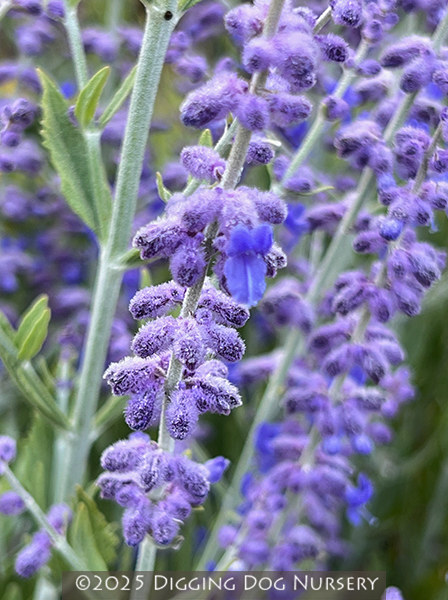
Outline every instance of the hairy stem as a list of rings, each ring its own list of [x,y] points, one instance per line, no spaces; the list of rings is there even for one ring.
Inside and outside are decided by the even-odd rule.
[[[136,206],[141,171],[155,99],[170,35],[177,21],[176,16],[169,20],[164,19],[165,10],[169,10],[176,15],[176,0],[168,0],[162,10],[154,5],[148,6],[144,37],[138,65],[118,171],[115,197],[109,233],[100,255],[90,320],[73,414],[76,435],[71,446],[67,495],[76,483],[80,483],[84,477],[90,446],[89,442],[92,419],[97,406],[111,329],[121,286],[122,272],[118,265],[121,256],[128,248]]]

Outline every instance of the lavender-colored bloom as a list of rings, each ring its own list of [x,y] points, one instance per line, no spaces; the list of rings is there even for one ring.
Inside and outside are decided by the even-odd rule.
[[[257,71],[263,71],[267,70],[274,60],[274,49],[270,40],[267,40],[262,37],[256,37],[249,41],[249,43],[244,47],[243,56],[243,63],[246,69],[249,73],[253,73]]]
[[[382,600],[403,600],[403,597],[401,591],[396,587],[392,587],[392,586],[387,588],[383,597],[382,596]]]
[[[332,9],[332,16],[335,22],[340,25],[344,25],[353,28],[359,27],[362,22],[362,8],[361,3],[357,0],[333,0],[329,3]]]
[[[164,315],[171,310],[182,303],[184,295],[184,289],[176,283],[172,281],[156,286],[145,288],[137,292],[130,302],[129,310],[135,319],[155,318]]]
[[[288,34],[278,35],[274,40],[277,52],[275,59],[275,64],[280,75],[288,81],[292,90],[297,92],[308,89],[314,86],[316,80],[315,71],[317,64],[317,47],[311,36],[298,32]]]
[[[189,239],[176,250],[171,258],[170,265],[171,272],[175,281],[183,287],[191,287],[197,283],[203,275],[207,264],[204,250],[201,246],[201,237],[193,239]]]
[[[160,411],[159,408],[159,400],[162,389],[162,385],[157,389],[150,389],[144,392],[132,396],[129,401],[125,410],[125,420],[128,426],[135,431],[143,431],[149,428],[156,420]]]
[[[267,225],[262,225],[251,231],[242,225],[238,225],[232,232],[227,250],[227,258],[224,269],[228,288],[232,295],[238,302],[251,306],[255,305],[261,298],[266,287],[265,279],[266,271],[266,265],[263,259],[272,246],[272,229]]]
[[[40,568],[41,568],[50,560],[51,554],[51,541],[48,535],[45,531],[40,531],[33,536],[32,542],[21,551],[16,558],[15,567],[16,572],[20,577],[27,578],[34,576]]]
[[[178,221],[160,220],[150,223],[139,230],[134,238],[133,243],[134,247],[140,249],[142,259],[148,259],[158,257],[170,257],[175,251],[185,240],[185,233]]]
[[[270,116],[273,123],[281,127],[287,127],[291,125],[299,123],[305,120],[310,116],[312,109],[312,105],[308,99],[304,96],[299,96],[283,92],[278,92],[268,98]]]
[[[332,34],[328,34],[326,35],[319,35],[314,38],[318,43],[321,49],[324,60],[341,63],[346,61],[348,57],[348,53],[349,49],[347,44],[344,39],[339,36]]]
[[[191,434],[197,423],[199,415],[198,409],[194,401],[195,394],[190,390],[181,390],[174,391],[171,396],[171,400],[166,412],[166,425],[171,437],[177,440],[183,440]]]
[[[252,131],[263,131],[269,126],[269,110],[267,101],[257,95],[245,94],[240,99],[234,109],[236,115],[243,126]]]
[[[48,520],[49,522],[59,535],[63,535],[65,532],[68,525],[72,521],[73,514],[70,508],[64,503],[52,505],[47,515]]]
[[[216,355],[229,362],[238,362],[242,357],[245,350],[245,346],[243,341],[234,329],[221,325],[213,324],[209,324],[204,332],[204,338],[207,344],[216,354]]]
[[[274,153],[269,142],[259,138],[255,138],[250,141],[247,153],[246,160],[246,164],[251,165],[265,165],[271,162],[274,157]]]
[[[122,519],[123,533],[126,544],[132,547],[141,543],[150,529],[151,523],[149,512],[138,508],[128,508],[124,513]]]
[[[156,543],[162,547],[167,546],[172,543],[179,530],[179,522],[170,515],[169,514],[157,511],[151,522],[152,536]]]
[[[230,297],[215,288],[210,284],[206,284],[201,294],[198,305],[199,308],[205,308],[213,313],[213,319],[219,324],[225,325],[238,328],[243,326],[249,318],[250,314],[246,307],[236,302]]]
[[[224,173],[226,163],[213,149],[202,146],[190,146],[184,148],[181,153],[181,162],[185,169],[194,177],[201,180],[213,181],[221,179]]]
[[[229,111],[233,110],[241,98],[241,94],[247,90],[247,84],[232,74],[218,75],[209,82],[188,95],[181,107],[181,120],[185,125],[197,128],[203,128],[211,122],[218,119],[225,117]]]
[[[176,329],[176,321],[173,317],[167,316],[165,317],[160,317],[148,323],[141,328],[133,339],[132,346],[132,351],[138,356],[142,358],[147,358],[153,355],[164,351],[168,349],[173,341]]]
[[[16,493],[12,491],[4,492],[0,497],[0,513],[10,516],[17,515],[21,514],[25,509],[25,504],[22,498]]]
[[[0,460],[6,463],[10,463],[15,459],[16,455],[16,441],[12,438],[8,436],[0,436]]]
[[[221,456],[209,460],[203,465],[208,471],[209,475],[208,476],[209,481],[211,484],[216,483],[220,481],[225,471],[230,465],[230,461]]]
[[[323,105],[325,109],[327,119],[331,121],[345,118],[350,112],[350,108],[346,101],[340,98],[333,96],[327,96],[323,101]]]

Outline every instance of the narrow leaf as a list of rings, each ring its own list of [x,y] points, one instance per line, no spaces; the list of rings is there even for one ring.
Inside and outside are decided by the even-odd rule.
[[[48,307],[35,323],[29,334],[19,349],[18,359],[22,361],[31,360],[40,350],[48,334],[48,327],[51,316],[51,311]]]
[[[209,148],[213,148],[213,141],[212,134],[210,129],[205,129],[202,133],[199,139],[199,145],[204,146]]]
[[[52,162],[61,179],[61,189],[68,203],[74,212],[97,234],[100,239],[104,239],[107,232],[110,214],[111,204],[110,194],[102,165],[92,163],[91,149],[79,127],[75,127],[69,117],[67,103],[53,81],[43,72],[39,70],[39,74],[43,88],[42,107],[43,111],[42,132],[45,147],[49,150]],[[108,218],[103,218],[105,212]]]
[[[126,100],[132,89],[134,84],[137,66],[136,65],[125,79],[100,118],[99,120],[99,124],[103,129],[118,111]]]
[[[75,108],[75,114],[82,127],[85,128],[90,124],[95,114],[102,92],[110,74],[110,67],[106,66],[95,74],[83,89],[79,95]]]
[[[172,195],[170,191],[164,186],[162,176],[159,171],[156,174],[156,179],[158,191],[160,197],[166,204]]]
[[[44,294],[38,297],[28,308],[21,318],[19,326],[14,340],[16,347],[20,349],[23,343],[33,328],[36,323],[44,313],[48,306],[48,296]]]

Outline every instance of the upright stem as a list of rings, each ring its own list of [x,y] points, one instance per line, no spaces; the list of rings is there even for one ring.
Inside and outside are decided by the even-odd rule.
[[[76,434],[72,443],[68,467],[69,471],[68,494],[76,483],[80,483],[84,476],[90,447],[89,436],[93,416],[96,411],[112,324],[120,291],[122,272],[118,265],[120,257],[127,249],[131,234],[145,149],[155,100],[168,43],[176,22],[176,0],[168,0],[162,9],[152,4],[147,6],[147,16],[144,35],[129,112],[117,177],[116,191],[109,234],[105,245],[101,250],[92,307],[91,319],[87,336],[73,415]],[[168,9],[175,16],[168,21],[163,17]]]
[[[71,6],[68,0],[64,0],[65,15],[64,24],[68,35],[70,48],[75,69],[75,72],[79,90],[81,90],[87,83],[89,79],[86,56],[84,50],[81,32],[77,14],[77,7]]]

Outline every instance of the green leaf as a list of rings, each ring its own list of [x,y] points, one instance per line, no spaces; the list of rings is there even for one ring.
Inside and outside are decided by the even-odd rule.
[[[37,322],[48,308],[48,296],[44,294],[38,297],[28,308],[22,316],[14,340],[16,347],[20,349],[23,344]]]
[[[212,134],[210,129],[205,129],[202,133],[199,139],[199,145],[204,146],[209,148],[213,148],[213,143]]]
[[[103,165],[94,160],[96,155],[92,150],[93,142],[98,143],[98,139],[88,141],[79,128],[74,126],[69,117],[67,103],[53,81],[43,72],[39,70],[39,74],[43,89],[42,107],[43,111],[42,130],[44,145],[49,151],[52,162],[60,177],[62,191],[71,208],[98,236],[101,241],[105,238],[109,224],[112,203]]]
[[[6,589],[5,592],[5,596],[3,596],[9,600],[23,600],[23,596],[20,587],[17,583],[10,583]]]
[[[51,311],[48,307],[37,321],[27,337],[19,349],[18,359],[22,361],[31,360],[40,350],[48,334],[48,327],[51,316]]]
[[[143,289],[144,288],[149,287],[153,284],[151,274],[149,270],[143,267],[140,271],[140,276],[139,289]]]
[[[114,561],[116,557],[116,547],[119,541],[112,525],[108,523],[103,514],[99,510],[94,500],[78,485],[77,492],[78,504],[75,511],[75,515],[73,523],[70,529],[70,542],[73,548],[89,567],[92,570],[102,571],[107,570],[107,565]]]
[[[104,128],[107,124],[119,110],[129,95],[133,87],[137,69],[136,65],[125,79],[100,118],[99,123],[100,127]]]
[[[202,0],[179,0],[178,6],[178,10],[181,11],[185,11],[192,7],[201,1]]]
[[[90,80],[80,93],[75,108],[75,114],[81,126],[84,128],[88,127],[94,116],[103,90],[110,74],[110,67],[106,66],[95,74]]]
[[[14,343],[14,338],[11,327],[5,316],[0,311],[0,357],[11,378],[14,382],[26,400],[53,424],[66,430],[70,429],[70,423],[67,417],[59,408],[49,390],[37,374],[30,362],[21,362],[18,358],[18,351]]]
[[[35,413],[31,428],[25,440],[21,446],[17,461],[16,469],[16,473],[20,480],[23,481],[27,490],[35,499],[41,508],[45,511],[48,507],[49,474],[51,473],[52,453],[52,442],[53,436],[52,429],[39,415]]]
[[[172,195],[170,191],[164,186],[162,176],[159,171],[156,174],[156,179],[158,191],[160,198],[166,203],[170,199]]]

